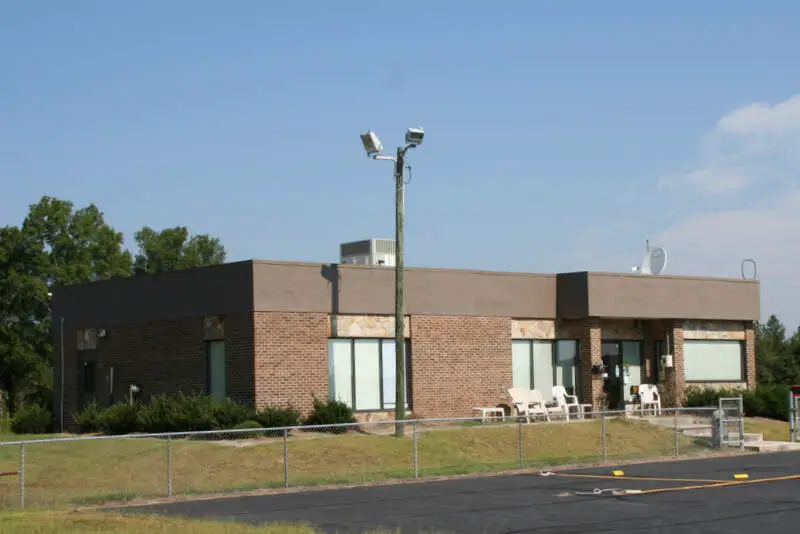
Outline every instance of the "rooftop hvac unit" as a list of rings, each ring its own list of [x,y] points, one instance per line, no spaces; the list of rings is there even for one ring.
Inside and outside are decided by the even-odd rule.
[[[340,244],[340,263],[345,264],[353,264],[392,267],[396,265],[395,244],[394,240],[379,238],[372,238],[364,240],[344,243]]]

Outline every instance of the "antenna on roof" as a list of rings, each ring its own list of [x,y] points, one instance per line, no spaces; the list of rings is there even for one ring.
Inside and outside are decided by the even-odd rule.
[[[667,262],[667,250],[661,247],[650,248],[649,240],[646,240],[646,249],[645,256],[641,264],[633,267],[632,271],[642,274],[649,275],[658,275],[664,272]]]
[[[755,260],[750,258],[747,258],[741,261],[741,275],[744,280],[757,280],[757,266]],[[752,275],[748,277],[745,271],[745,266],[746,262],[752,264]]]

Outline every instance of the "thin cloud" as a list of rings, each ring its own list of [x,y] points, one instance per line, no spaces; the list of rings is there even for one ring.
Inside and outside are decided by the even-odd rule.
[[[775,104],[757,103],[733,110],[720,119],[709,132],[698,138],[702,157],[699,164],[688,172],[662,177],[654,186],[659,189],[668,188],[679,192],[667,207],[686,207],[681,215],[650,236],[651,243],[667,248],[670,260],[666,272],[674,274],[740,277],[742,260],[752,257],[757,263],[762,292],[762,319],[775,312],[792,330],[800,323],[800,309],[796,304],[800,290],[800,278],[796,275],[800,264],[800,131],[800,94]],[[585,248],[581,257],[591,265],[611,263],[608,254],[598,254],[613,248],[613,239],[605,240],[603,232],[594,232],[594,257]],[[631,254],[617,251],[613,264],[624,265]],[[698,199],[703,202],[688,202]]]

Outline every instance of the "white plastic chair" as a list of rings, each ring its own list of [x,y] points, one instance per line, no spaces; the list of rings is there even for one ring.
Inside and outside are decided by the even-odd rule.
[[[591,404],[580,404],[577,395],[569,395],[567,392],[565,387],[561,385],[557,385],[552,387],[552,394],[560,409],[564,411],[567,421],[569,421],[571,411],[574,409],[579,419],[583,419],[585,411],[587,407],[591,410]]]
[[[641,384],[639,387],[639,394],[642,413],[648,413],[651,409],[654,415],[660,416],[662,411],[661,400],[657,385],[653,384]]]
[[[534,406],[538,406],[540,410],[544,413],[548,422],[550,422],[550,414],[562,412],[561,408],[556,404],[552,402],[548,403],[545,399],[542,393],[538,390],[534,389],[535,390],[531,390],[531,397],[532,397]]]
[[[532,390],[521,388],[509,388],[507,391],[512,398],[512,402],[518,414],[525,417],[527,422],[530,422],[531,417],[543,416],[550,422],[549,414],[541,394]]]

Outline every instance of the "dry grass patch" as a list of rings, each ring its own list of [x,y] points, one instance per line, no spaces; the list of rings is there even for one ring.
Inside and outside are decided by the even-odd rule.
[[[279,524],[256,527],[238,523],[176,519],[154,516],[130,516],[92,512],[15,512],[0,514],[0,534],[15,534],[19,533],[32,534],[165,534],[320,534],[317,530],[302,524]]]
[[[789,422],[770,419],[756,418],[747,418],[745,421],[745,433],[762,433],[765,441],[788,441],[790,432],[789,426]]]
[[[40,507],[68,506],[147,497],[162,497],[167,495],[167,440],[147,438],[120,439],[52,443],[26,444],[26,505]],[[363,483],[413,477],[413,440],[351,433],[345,435],[320,437],[316,439],[290,438],[288,450],[289,484],[295,486],[346,483]],[[171,463],[173,495],[281,487],[284,483],[284,456],[282,440],[253,440],[255,446],[235,447],[218,441],[176,440],[171,441]],[[518,424],[488,424],[479,426],[457,426],[446,429],[420,427],[418,433],[418,462],[420,476],[478,473],[520,468]],[[602,457],[602,434],[600,421],[523,425],[523,467],[549,466],[599,461]],[[607,424],[606,455],[609,461],[674,455],[674,435],[672,431],[636,421],[608,420]],[[18,506],[18,479],[14,477],[0,478],[0,506]],[[19,446],[0,447],[0,471],[17,470],[19,463]],[[688,454],[702,448],[681,435],[681,453]]]

